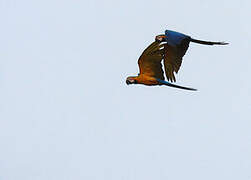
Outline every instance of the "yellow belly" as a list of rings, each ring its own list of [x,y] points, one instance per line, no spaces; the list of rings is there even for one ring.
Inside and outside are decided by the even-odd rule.
[[[140,84],[149,85],[150,86],[155,85],[159,85],[159,82],[153,77],[143,75],[139,75],[136,80],[137,80],[137,83]]]

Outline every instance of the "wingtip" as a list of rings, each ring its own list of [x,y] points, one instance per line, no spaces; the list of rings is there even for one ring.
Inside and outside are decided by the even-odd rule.
[[[194,91],[198,91],[198,89],[190,88],[190,90]]]
[[[228,45],[230,43],[226,42],[219,42],[219,45]]]

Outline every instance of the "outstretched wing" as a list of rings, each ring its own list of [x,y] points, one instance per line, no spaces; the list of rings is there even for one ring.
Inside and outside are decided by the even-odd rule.
[[[186,52],[189,46],[190,39],[188,38],[185,39],[183,39],[178,45],[174,46],[173,46],[166,44],[164,46],[164,52],[165,50],[164,57],[164,64],[166,76],[168,81],[175,82],[176,80],[173,72],[178,73],[179,70],[182,63],[182,59]]]
[[[160,45],[162,44],[159,42],[154,42],[148,46],[144,51],[140,57],[138,61],[139,68],[140,70],[140,74],[143,74],[148,76],[157,78],[163,80],[164,80],[164,71],[163,73],[161,61],[164,57],[164,45]]]

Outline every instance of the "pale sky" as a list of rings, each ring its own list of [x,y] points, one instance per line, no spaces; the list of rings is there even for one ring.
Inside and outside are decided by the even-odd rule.
[[[0,180],[172,180],[237,180],[251,180],[251,82],[251,65],[250,44],[251,40],[250,1],[208,0],[173,1],[165,0],[84,0],[80,1],[64,0],[0,0],[0,50]],[[143,50],[152,42],[157,34],[162,34],[167,29],[178,31],[198,39],[229,42],[229,46],[205,46],[191,43],[183,62],[179,73],[176,77],[177,84],[197,88],[197,93],[168,87],[150,87],[139,85],[126,86],[125,80],[128,75],[137,75],[138,71],[137,61]]]

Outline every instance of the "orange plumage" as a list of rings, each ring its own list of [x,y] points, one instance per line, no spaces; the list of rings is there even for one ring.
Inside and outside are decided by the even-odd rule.
[[[167,58],[172,54],[171,48],[168,52],[168,47],[167,43],[162,44],[160,41],[155,41],[146,48],[143,52],[138,61],[138,64],[140,72],[138,76],[131,76],[127,78],[126,82],[128,85],[131,84],[142,84],[150,86],[159,85],[165,85],[184,89],[191,90],[196,90],[194,89],[180,86],[172,84],[168,82],[164,81],[164,71],[163,71],[161,62],[164,58],[164,62],[166,74],[167,78],[175,81],[175,79],[172,73],[174,71],[178,72],[179,67],[181,63],[177,63],[176,60],[182,60],[177,58],[171,59]]]
[[[206,45],[226,45],[229,43],[223,42],[218,42],[206,41],[194,39],[187,35],[175,31],[167,30],[166,29],[165,34],[159,35],[155,37],[155,41],[146,48],[140,57],[138,61],[139,68],[140,72],[138,76],[131,76],[126,79],[126,84],[142,84],[151,86],[158,85],[165,85],[178,88],[189,90],[196,90],[196,89],[180,86],[170,83],[164,80],[164,73],[161,62],[163,59],[164,63],[165,74],[168,81],[175,82],[176,80],[174,73],[178,73],[182,63],[182,59],[186,52],[189,46],[190,41],[191,42]]]

